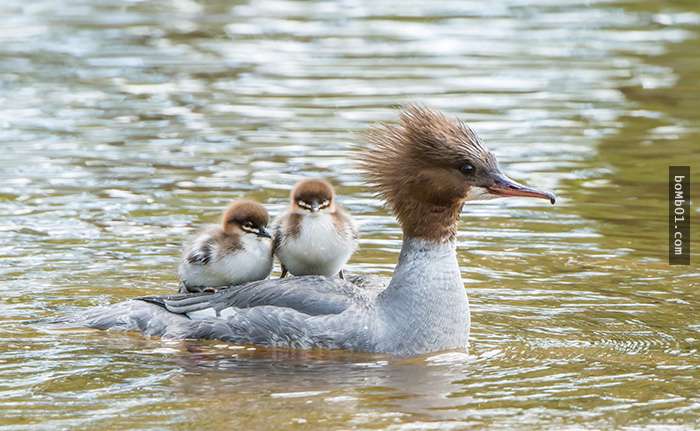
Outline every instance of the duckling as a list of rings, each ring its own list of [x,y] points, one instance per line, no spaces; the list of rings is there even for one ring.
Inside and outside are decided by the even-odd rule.
[[[320,179],[306,179],[297,183],[291,192],[289,208],[275,220],[273,233],[273,250],[282,265],[282,279],[289,273],[293,275],[321,275],[330,276],[338,274],[339,278],[344,278],[343,267],[357,248],[358,238],[357,228],[351,218],[335,201],[335,193],[333,187],[327,181]]]
[[[208,226],[194,236],[192,240],[185,244],[179,271],[181,281],[180,292],[216,291],[218,287],[233,285],[264,279],[270,275],[273,263],[271,237],[267,228],[269,217],[267,210],[259,203],[248,200],[237,200],[232,202],[224,212],[221,224]]]

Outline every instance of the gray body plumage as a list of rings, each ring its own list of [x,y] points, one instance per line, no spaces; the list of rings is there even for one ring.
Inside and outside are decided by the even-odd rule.
[[[219,339],[232,342],[296,348],[325,348],[387,353],[400,356],[407,356],[466,346],[470,323],[468,302],[457,263],[454,242],[435,242],[408,238],[404,241],[398,265],[388,286],[359,284],[333,277],[307,276],[261,281],[230,287],[213,294],[195,294],[152,297],[128,301],[107,307],[92,309],[79,318],[80,323],[100,329],[139,330],[145,334],[173,338],[192,338]]]

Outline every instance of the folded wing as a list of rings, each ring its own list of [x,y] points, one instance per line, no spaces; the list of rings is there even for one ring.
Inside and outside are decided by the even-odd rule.
[[[305,276],[280,279],[258,281],[236,286],[228,287],[212,294],[203,293],[148,297],[138,299],[158,305],[173,313],[188,314],[210,309],[219,315],[221,311],[231,307],[238,308],[248,308],[264,306],[285,307],[310,316],[339,314],[352,305],[360,305],[369,304],[380,288],[373,289],[334,277],[314,276]]]

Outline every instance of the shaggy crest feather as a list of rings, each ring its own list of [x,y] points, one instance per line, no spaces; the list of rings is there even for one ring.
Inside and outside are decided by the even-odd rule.
[[[458,169],[463,164],[469,162],[488,170],[497,168],[496,158],[481,142],[476,133],[464,123],[456,119],[450,119],[441,113],[419,105],[408,105],[402,110],[398,124],[383,123],[373,127],[365,134],[371,146],[360,154],[359,163],[369,183],[377,189],[377,194],[389,204],[405,230],[423,222],[422,217],[430,213],[446,212],[443,226],[432,226],[438,230],[434,239],[443,239],[454,234],[454,229],[448,225],[456,223],[463,201],[464,191],[455,189],[461,187],[450,181],[447,172]],[[422,174],[432,170],[430,190]],[[435,181],[441,175],[445,178],[444,182]]]

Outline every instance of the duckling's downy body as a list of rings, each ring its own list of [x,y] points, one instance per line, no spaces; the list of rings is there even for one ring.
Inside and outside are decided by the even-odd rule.
[[[338,274],[342,277],[342,269],[357,247],[357,230],[351,219],[340,206],[335,203],[335,194],[331,185],[324,180],[310,179],[299,182],[291,192],[289,208],[277,218],[274,224],[273,249],[282,266],[282,278],[288,272],[294,275],[321,275],[330,276]]]
[[[181,292],[196,292],[204,290],[215,290],[219,287],[250,282],[267,278],[270,274],[273,263],[271,241],[271,236],[267,230],[269,216],[264,207],[256,202],[245,200],[233,201],[224,213],[221,225],[208,226],[197,234],[185,245],[179,271],[181,282]]]
[[[215,338],[234,342],[303,348],[322,347],[386,353],[405,356],[466,347],[470,323],[468,303],[456,257],[455,239],[461,208],[468,199],[502,196],[528,196],[553,200],[553,195],[528,188],[512,181],[502,174],[494,157],[467,126],[426,108],[410,106],[402,113],[400,124],[375,127],[369,134],[371,148],[361,156],[361,164],[370,182],[391,207],[403,229],[404,239],[398,263],[388,286],[362,287],[336,277],[306,276],[254,282],[225,289],[213,294],[180,295],[144,298],[90,311],[82,320],[90,326],[100,328],[137,329],[147,334],[178,338]]]

